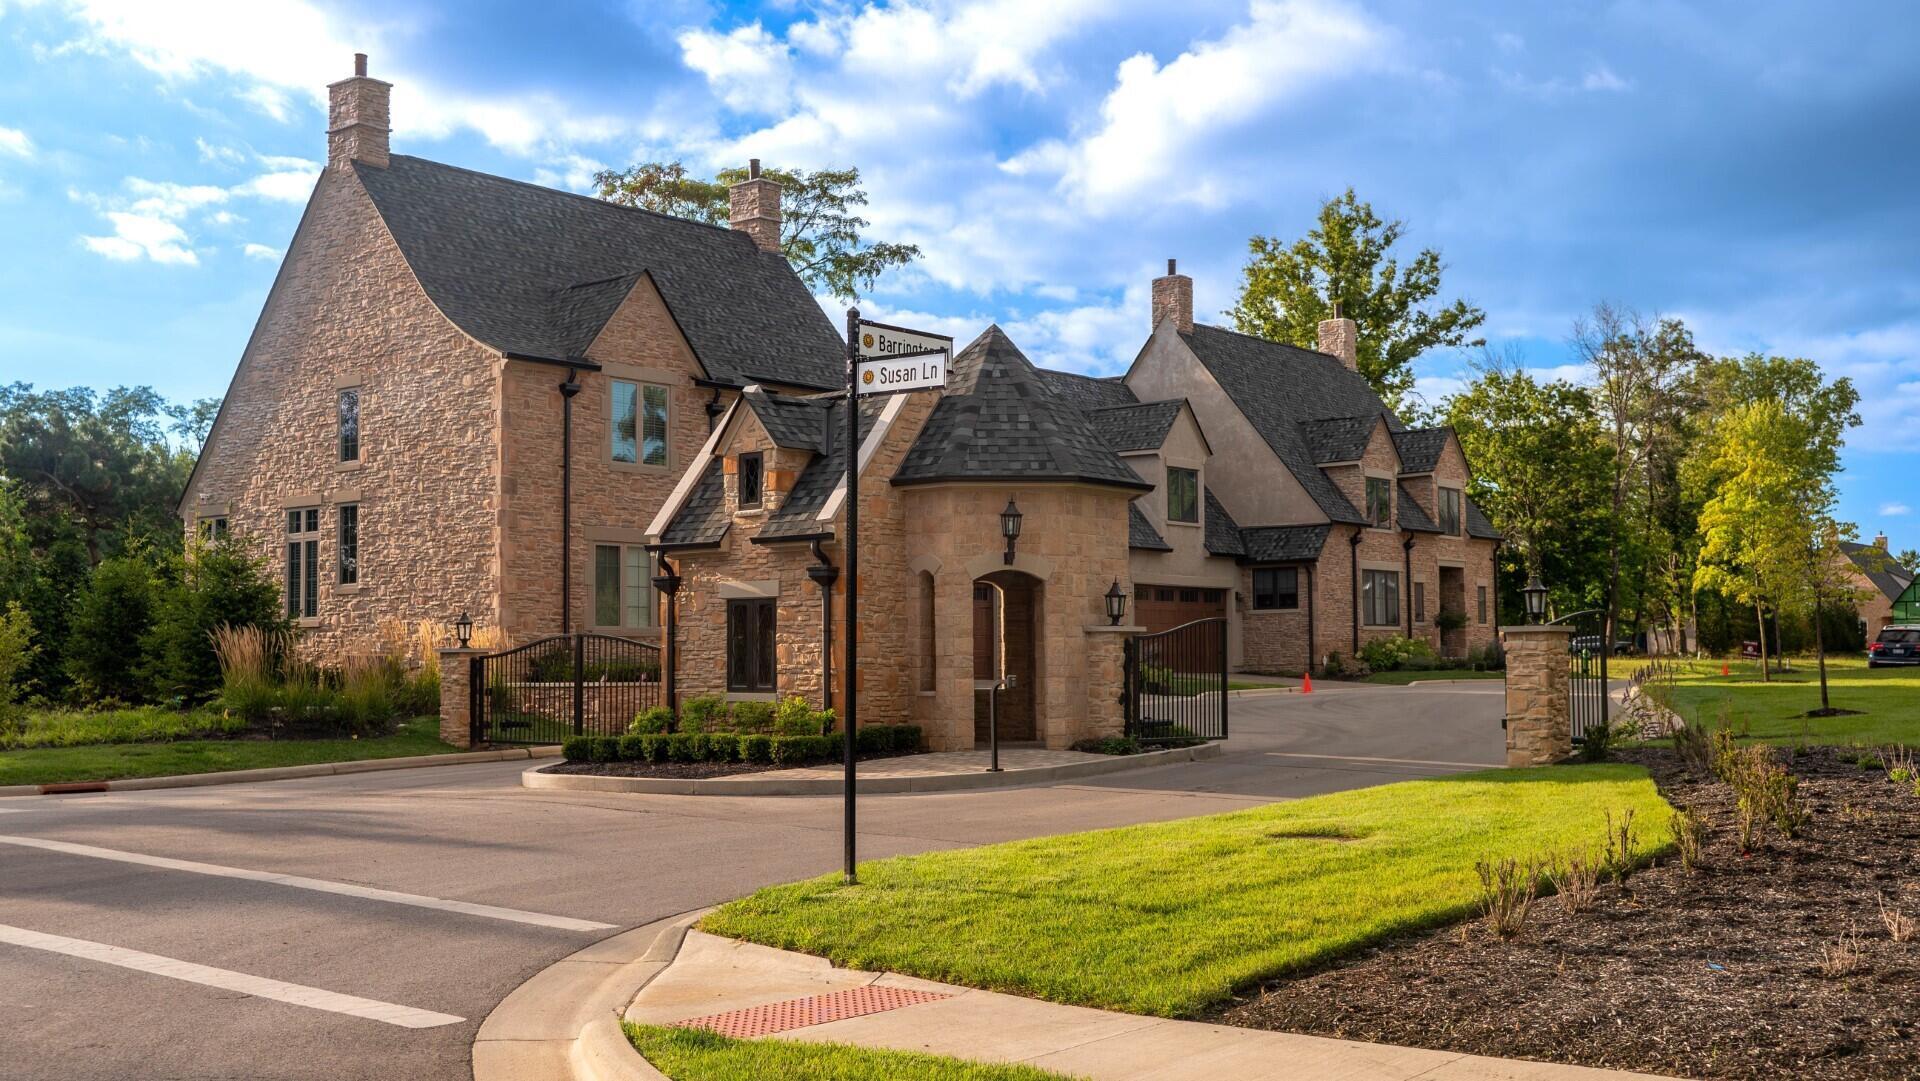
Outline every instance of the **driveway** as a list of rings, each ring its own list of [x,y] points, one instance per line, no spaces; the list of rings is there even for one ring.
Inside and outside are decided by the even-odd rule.
[[[471,1038],[493,1005],[542,967],[616,931],[729,899],[763,885],[835,870],[840,854],[838,798],[673,797],[532,792],[518,787],[519,763],[494,763],[210,788],[0,801],[0,1017],[0,1075],[11,1079],[318,1078],[468,1079]],[[874,857],[1237,809],[1262,802],[1459,770],[1500,760],[1498,683],[1444,688],[1352,688],[1234,699],[1228,752],[1220,758],[1063,786],[863,798],[861,856]]]

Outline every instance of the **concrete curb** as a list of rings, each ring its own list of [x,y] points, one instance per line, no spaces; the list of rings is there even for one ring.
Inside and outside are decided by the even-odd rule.
[[[1218,757],[1224,750],[1218,742],[1083,762],[990,773],[982,772],[912,777],[872,777],[858,781],[859,792],[867,794],[948,792],[1048,783]],[[531,789],[682,795],[770,796],[833,795],[843,791],[840,778],[774,778],[776,771],[733,778],[699,779],[630,777],[544,773],[542,767],[532,767],[521,773],[522,786]]]
[[[196,774],[95,781],[0,786],[0,797],[172,789],[258,782],[440,766],[559,757],[559,746],[538,746],[442,754],[358,760]]]
[[[1411,681],[1400,686],[1407,687],[1420,687],[1425,686],[1471,684],[1489,684],[1503,682],[1504,677],[1498,679],[1490,678],[1437,679]]]
[[[578,952],[540,971],[505,998],[483,1021],[473,1044],[472,1063],[474,1081],[665,1081],[664,1077],[633,1049],[620,1026],[621,1014],[639,991],[674,960],[688,929],[707,909],[633,928]]]

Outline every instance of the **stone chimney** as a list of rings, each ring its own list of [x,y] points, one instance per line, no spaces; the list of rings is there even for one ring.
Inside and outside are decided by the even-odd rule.
[[[1886,533],[1880,533],[1875,536],[1873,545],[1883,551],[1889,551],[1889,541]]]
[[[328,166],[342,169],[355,161],[381,168],[389,165],[389,125],[391,84],[367,77],[367,56],[356,52],[354,76],[329,85],[330,98],[328,140]]]
[[[750,159],[748,179],[731,186],[729,190],[730,227],[748,234],[759,247],[768,252],[780,253],[782,228],[781,190],[777,181],[762,177],[760,159]]]
[[[1164,320],[1173,319],[1180,333],[1190,333],[1194,330],[1193,309],[1193,283],[1191,278],[1177,273],[1176,259],[1168,258],[1166,275],[1152,281],[1152,328],[1156,329]]]
[[[1336,357],[1350,370],[1357,371],[1357,347],[1358,339],[1357,324],[1352,320],[1343,316],[1340,303],[1336,300],[1333,305],[1332,317],[1317,323],[1317,341],[1318,351]]]

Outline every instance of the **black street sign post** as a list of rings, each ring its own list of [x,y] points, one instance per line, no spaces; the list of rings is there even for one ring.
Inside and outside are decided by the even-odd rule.
[[[856,734],[858,687],[859,479],[859,398],[866,394],[885,394],[944,387],[952,339],[895,327],[861,322],[857,307],[847,311],[847,377],[845,594],[843,755],[844,773],[844,882],[856,885]],[[875,328],[885,332],[872,339],[863,337]],[[873,349],[871,355],[863,355],[863,347]]]

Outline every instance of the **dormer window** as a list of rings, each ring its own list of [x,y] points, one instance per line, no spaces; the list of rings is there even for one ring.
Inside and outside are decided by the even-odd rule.
[[[756,509],[762,506],[764,469],[762,453],[743,453],[738,456],[736,472],[737,484],[737,509],[743,510]]]
[[[1462,516],[1462,494],[1460,490],[1449,488],[1438,488],[1439,524],[1441,531],[1449,535],[1457,535],[1461,534]]]
[[[1383,529],[1392,528],[1392,498],[1391,481],[1385,478],[1367,477],[1366,482],[1367,517],[1373,527]]]
[[[1167,517],[1169,522],[1194,523],[1199,522],[1200,481],[1198,469],[1171,467],[1167,471]]]

